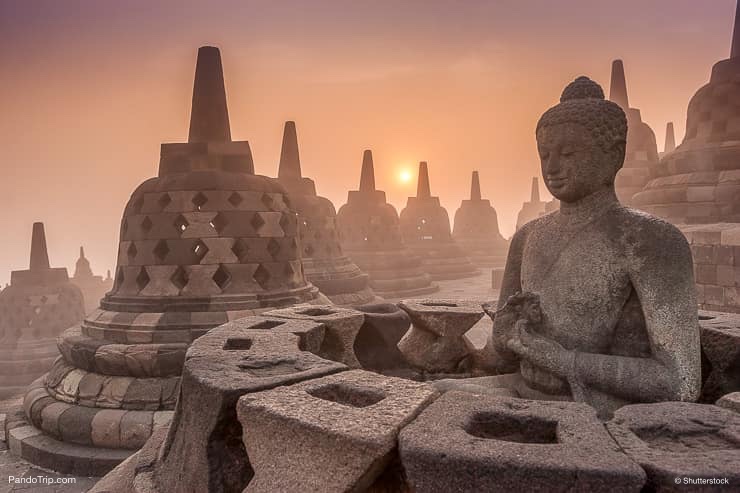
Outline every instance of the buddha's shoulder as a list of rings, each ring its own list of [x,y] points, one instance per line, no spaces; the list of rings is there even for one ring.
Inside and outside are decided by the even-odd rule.
[[[676,248],[683,250],[689,249],[687,240],[681,231],[674,225],[669,222],[648,213],[624,206],[620,206],[613,209],[607,214],[602,224],[613,231],[615,236],[632,246],[639,246],[641,250],[647,249],[666,252],[671,249]]]

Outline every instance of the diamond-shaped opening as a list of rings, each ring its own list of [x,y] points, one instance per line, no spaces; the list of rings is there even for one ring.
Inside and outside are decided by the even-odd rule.
[[[241,263],[245,259],[249,252],[249,247],[246,241],[241,239],[237,239],[234,243],[231,249],[234,254],[239,260]]]
[[[135,258],[138,252],[137,247],[136,249],[135,243],[132,242],[129,246],[127,250],[127,254],[130,259],[131,259]]]
[[[141,266],[141,268],[138,275],[137,274],[136,282],[139,289],[140,290],[145,288],[149,282],[150,278],[145,268]]]
[[[158,200],[158,204],[160,208],[160,210],[163,210],[173,201],[168,193],[164,193]]]
[[[227,200],[232,206],[237,207],[243,202],[243,198],[242,197],[239,193],[235,192],[233,192],[229,197]]]
[[[258,231],[265,223],[264,219],[263,219],[259,213],[255,213],[252,218],[250,222],[251,226],[253,227],[255,231]]]
[[[208,198],[201,192],[199,192],[193,197],[192,202],[196,208],[196,210],[200,211],[204,205],[208,202]]]
[[[304,254],[308,257],[309,257],[313,256],[314,250],[314,248],[310,245],[309,245],[304,248]]]
[[[133,212],[136,213],[140,213],[141,210],[143,206],[144,200],[143,196],[139,196],[133,204]]]
[[[159,261],[164,261],[164,260],[170,251],[166,240],[160,240],[154,248],[153,252]]]
[[[198,260],[202,260],[208,252],[208,247],[202,241],[198,240],[192,247],[192,251],[198,259]]]
[[[228,225],[228,221],[224,215],[219,212],[211,221],[210,224],[214,230],[216,230],[220,235],[224,229]]]
[[[178,215],[178,216],[175,220],[174,224],[179,233],[181,234],[186,230],[189,225],[189,223],[184,216],[180,215]]]
[[[263,195],[261,199],[261,202],[267,207],[271,209],[274,203],[274,200],[269,194],[265,193],[263,193]]]
[[[280,243],[274,238],[269,241],[267,246],[267,250],[273,258],[277,257],[279,255],[281,248],[281,247]]]
[[[291,223],[289,214],[282,214],[279,223],[282,229],[285,230],[289,227]],[[309,224],[308,222],[304,220],[303,222],[304,228],[308,229],[309,228]]]
[[[263,289],[267,289],[270,278],[271,277],[269,272],[261,263],[253,274],[253,278]]]
[[[119,267],[115,278],[115,285],[116,291],[123,284],[125,276],[124,275],[124,269],[121,267]]]
[[[179,289],[183,289],[187,285],[188,281],[187,272],[180,265],[175,271],[170,278],[171,282]]]
[[[40,298],[40,300],[42,304],[46,304],[47,300],[48,302],[48,297],[44,295]]]
[[[221,290],[225,289],[228,285],[231,279],[231,276],[227,269],[221,264],[214,274],[212,278],[214,282],[218,285]]]
[[[149,217],[150,216],[146,216],[142,222],[141,227],[143,231],[148,232],[150,231],[153,225],[153,223]]]

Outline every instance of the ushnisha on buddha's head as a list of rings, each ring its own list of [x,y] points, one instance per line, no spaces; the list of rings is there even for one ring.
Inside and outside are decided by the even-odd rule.
[[[567,86],[562,93],[559,104],[546,111],[538,122],[536,134],[543,178],[548,189],[554,197],[565,203],[576,202],[600,190],[613,188],[615,176],[624,163],[627,128],[625,112],[616,104],[605,99],[602,88],[587,77],[581,76]]]

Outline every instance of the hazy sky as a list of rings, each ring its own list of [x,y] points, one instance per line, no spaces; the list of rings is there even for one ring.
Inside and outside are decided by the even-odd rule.
[[[728,57],[736,0],[497,0],[383,0],[363,1],[331,0],[136,1],[100,0],[0,0],[0,187],[3,248],[0,252],[0,282],[6,283],[11,269],[27,268],[32,221],[45,221],[52,265],[73,267],[79,245],[84,245],[96,274],[114,268],[121,213],[136,184],[156,174],[160,142],[185,142],[196,52],[199,45],[212,44],[222,49],[233,139],[250,141],[258,174],[275,176],[284,120],[296,120],[304,173],[316,180],[318,191],[341,207],[349,189],[357,189],[363,148],[374,149],[377,184],[400,211],[414,191],[418,160],[429,161],[432,193],[440,196],[451,217],[469,191],[470,171],[480,170],[483,193],[496,206],[503,234],[511,236],[520,204],[528,198],[531,176],[540,175],[533,132],[540,114],[556,102],[564,85],[584,73],[607,87],[612,59],[624,59],[630,100],[655,131],[662,151],[665,123],[674,120],[679,143],[683,136],[687,101],[708,79],[713,63]],[[413,171],[414,182],[403,184],[398,178],[403,169]]]

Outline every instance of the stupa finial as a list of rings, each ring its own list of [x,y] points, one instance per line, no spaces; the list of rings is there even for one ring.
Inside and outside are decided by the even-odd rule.
[[[218,48],[210,46],[204,46],[199,48],[198,52],[193,92],[189,136],[189,142],[230,142],[231,138],[224,80],[220,52]]]
[[[417,198],[428,198],[431,196],[427,162],[423,161],[419,165],[419,171],[417,189]]]
[[[30,256],[30,270],[50,269],[44,225],[42,222],[37,222],[33,224],[31,249]]]
[[[609,99],[620,106],[625,111],[629,108],[629,104],[623,60],[613,60],[612,67],[610,89],[610,95]]]
[[[665,141],[664,152],[672,152],[676,148],[674,128],[673,122],[667,123]]]
[[[363,158],[359,191],[376,191],[375,187],[374,164],[371,150],[365,150],[363,154]]]
[[[740,1],[737,1],[736,12],[734,20],[734,26],[732,43],[731,50],[730,58],[740,57]]]
[[[298,179],[302,177],[300,160],[295,121],[286,121],[285,123],[278,174],[278,178],[283,179]]]
[[[530,201],[534,203],[536,202],[540,202],[539,188],[538,183],[538,179],[537,177],[533,177],[532,181],[531,190],[531,197]]]
[[[471,188],[470,199],[476,201],[481,199],[481,192],[480,188],[479,175],[478,171],[472,171],[472,177]]]

